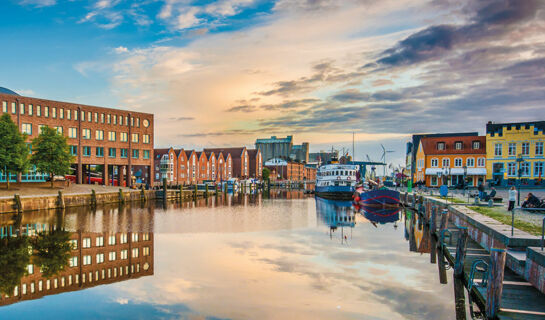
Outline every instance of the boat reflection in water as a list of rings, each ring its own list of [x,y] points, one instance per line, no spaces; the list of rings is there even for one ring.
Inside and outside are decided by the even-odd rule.
[[[330,200],[318,197],[316,197],[316,211],[318,216],[322,221],[325,224],[329,227],[329,234],[331,239],[333,238],[333,234],[339,227],[341,230],[341,243],[343,243],[349,239],[344,233],[344,227],[348,227],[352,230],[355,226],[355,212],[351,201]]]
[[[387,207],[365,206],[355,206],[356,210],[357,210],[368,220],[369,220],[376,228],[378,224],[383,224],[394,223],[394,227],[397,228],[397,222],[400,218],[400,213],[401,207]]]

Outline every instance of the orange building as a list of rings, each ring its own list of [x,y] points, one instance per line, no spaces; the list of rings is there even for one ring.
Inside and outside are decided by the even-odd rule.
[[[421,139],[417,150],[416,159],[415,182],[424,182],[427,187],[437,187],[445,184],[449,186],[463,185],[465,175],[468,186],[478,186],[479,183],[484,183],[486,176],[486,136],[450,136],[448,137],[425,137]]]

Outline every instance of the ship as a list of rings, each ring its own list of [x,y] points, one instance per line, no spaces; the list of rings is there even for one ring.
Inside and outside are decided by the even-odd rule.
[[[340,200],[351,200],[356,188],[358,167],[357,165],[341,164],[334,158],[330,162],[319,167],[316,176],[315,192],[316,196],[327,199]]]

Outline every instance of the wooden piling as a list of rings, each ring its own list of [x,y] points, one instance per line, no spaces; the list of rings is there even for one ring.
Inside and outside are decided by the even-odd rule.
[[[464,273],[464,266],[466,254],[466,250],[468,235],[468,229],[465,227],[461,227],[460,232],[457,243],[455,262],[454,269],[454,276],[459,278],[463,277]]]
[[[63,195],[61,190],[59,190],[58,193],[58,207],[62,209],[66,208],[65,207],[65,203]]]
[[[445,230],[448,226],[448,219],[449,213],[448,209],[443,209],[441,213],[440,231],[441,231]]]
[[[14,196],[14,204],[16,212],[20,213],[24,210],[22,210],[22,205],[20,197],[20,195],[16,194]]]
[[[97,203],[96,196],[96,192],[93,188],[91,191],[91,197],[90,204],[92,208],[96,207]]]
[[[429,223],[430,227],[430,233],[433,234],[436,232],[436,214],[437,208],[436,206],[432,206],[431,216],[430,219]]]
[[[446,284],[448,283],[446,270],[446,266],[447,262],[444,255],[443,249],[444,249],[442,245],[440,243],[438,250],[436,251],[437,253],[437,257],[438,263],[437,261],[438,266],[439,276],[439,280],[441,284]]]
[[[208,198],[209,187],[208,184],[205,184],[205,190],[204,197],[207,198]]]
[[[454,293],[455,301],[456,319],[467,319],[466,312],[465,289],[463,282],[463,280],[455,277],[454,280]]]
[[[141,202],[146,202],[147,200],[145,191],[143,188],[141,189],[140,198]]]
[[[505,249],[494,248],[490,248],[490,263],[488,277],[488,283],[486,305],[486,314],[488,319],[495,319],[500,309],[501,303],[501,299],[503,288],[504,271],[505,267],[506,253]]]
[[[198,187],[196,183],[194,186],[194,192],[193,196],[195,201],[197,200]]]
[[[120,204],[124,204],[125,201],[123,191],[120,187],[119,192],[119,198],[118,196],[119,200],[118,198]]]
[[[166,201],[167,199],[167,178],[163,178],[162,184],[163,190],[163,200]]]
[[[180,185],[179,188],[179,193],[180,191],[179,198],[179,202],[183,202],[183,185]]]

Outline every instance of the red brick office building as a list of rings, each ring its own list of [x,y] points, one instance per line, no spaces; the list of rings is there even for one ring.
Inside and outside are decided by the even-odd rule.
[[[140,182],[144,184],[153,184],[154,176],[153,172],[154,118],[153,114],[144,113],[70,103],[22,96],[2,90],[0,94],[1,114],[8,113],[22,132],[27,133],[29,141],[38,136],[42,126],[48,126],[56,129],[67,138],[74,158],[73,167],[73,173],[68,177],[79,183],[98,183],[108,185],[130,185],[135,182]],[[31,170],[22,176],[21,181],[44,181],[45,176]],[[5,182],[7,178],[14,182],[17,177],[0,174],[0,182]]]

